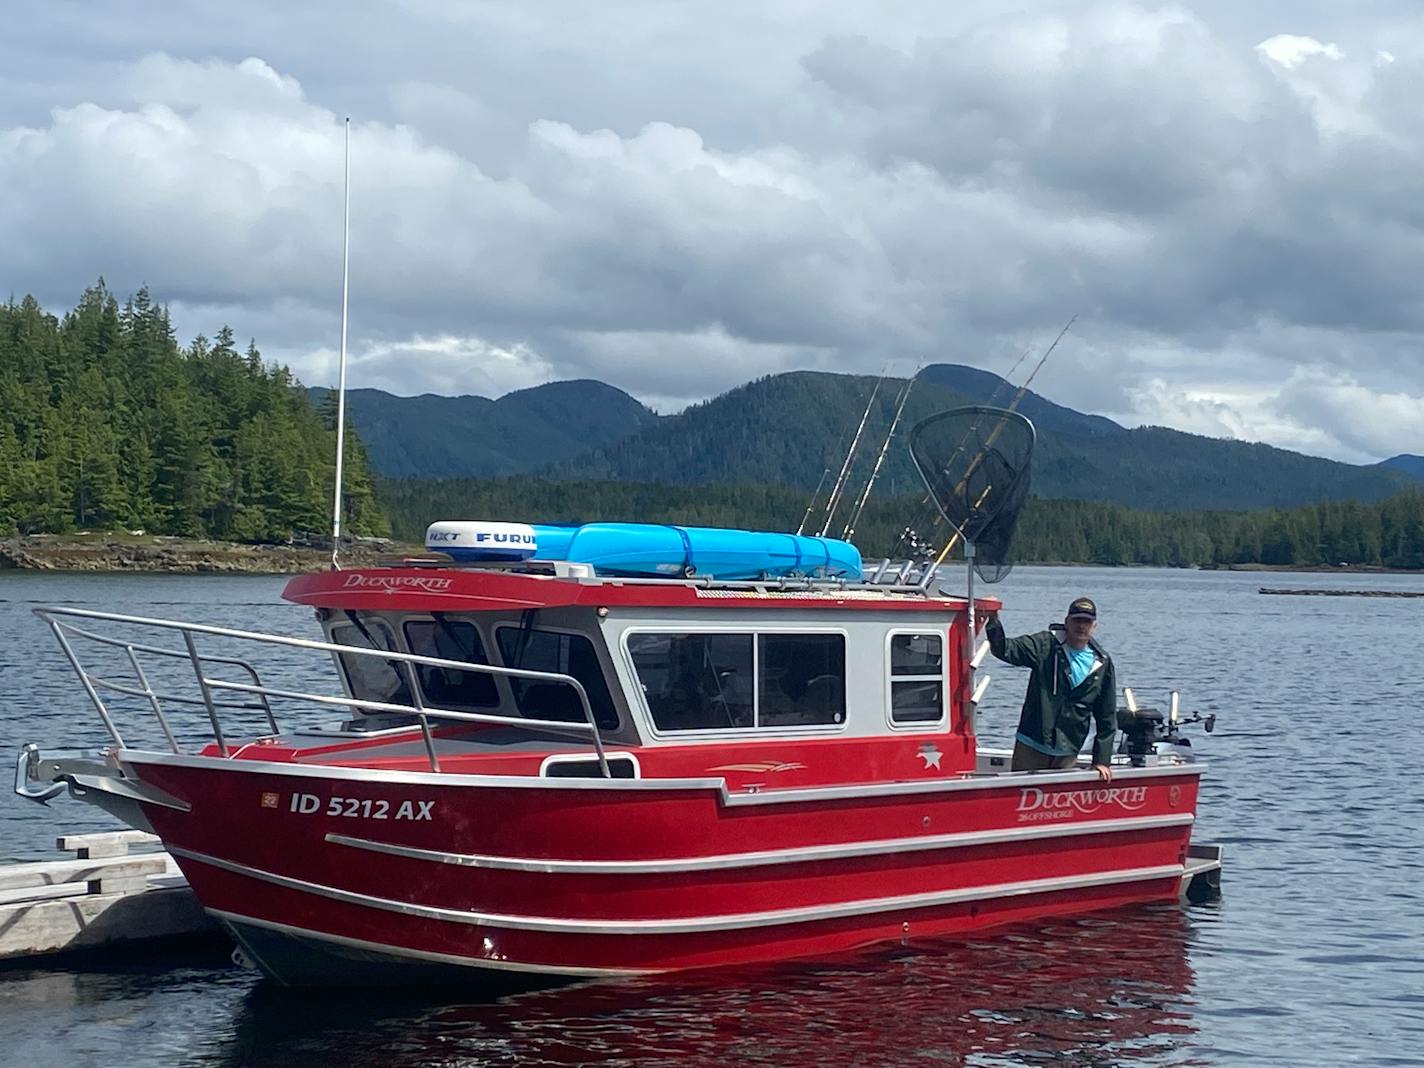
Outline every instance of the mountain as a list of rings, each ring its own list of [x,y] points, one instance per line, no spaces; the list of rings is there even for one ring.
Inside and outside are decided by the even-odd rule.
[[[1409,454],[1400,454],[1380,462],[1377,466],[1405,472],[1413,477],[1424,479],[1424,456]]]
[[[512,474],[536,469],[576,456],[657,423],[660,417],[628,394],[596,380],[560,381],[513,392],[496,400],[472,395],[449,397],[428,394],[404,398],[376,389],[350,390],[347,395],[348,417],[362,438],[375,471],[389,478]],[[312,400],[320,406],[331,391],[314,387]]]
[[[922,369],[916,377],[919,382],[932,384],[965,397],[971,403],[1007,407],[1018,391],[996,374],[964,365],[948,364],[933,364]],[[1107,417],[1082,413],[1055,403],[1032,391],[1026,391],[1015,409],[1030,419],[1040,431],[1049,431],[1091,436],[1123,433],[1126,429]]]
[[[828,470],[826,491],[838,472],[877,380],[873,377],[802,371],[764,377],[663,419],[656,425],[558,466],[551,472],[560,476],[653,482],[666,484],[753,483],[814,489]],[[905,381],[891,379],[882,384],[859,453],[861,465],[873,462],[894,412],[896,394]],[[878,490],[885,493],[910,492],[922,485],[901,442],[888,455]],[[901,427],[941,409],[965,403],[964,398],[927,385],[914,390]]]
[[[1326,500],[1378,501],[1415,482],[1405,472],[1377,466],[1355,466],[1254,443],[1210,438],[1158,427],[1123,429],[1110,421],[1077,413],[1038,398],[1032,409],[1040,415],[1039,450],[1033,465],[1033,492],[1041,498],[1090,500],[1163,510],[1285,508]],[[835,478],[875,382],[873,378],[812,372],[793,372],[759,379],[550,470],[558,476],[681,484],[750,482],[799,487],[810,494],[826,470]],[[938,384],[942,378],[973,389],[975,399],[988,399],[985,380],[953,370],[951,374],[922,375],[907,405],[902,430],[933,412],[967,402],[967,396]],[[896,390],[904,383],[889,379],[881,389],[849,483],[852,497],[864,483],[892,417]],[[877,496],[914,491],[921,485],[900,435],[890,449],[875,491]],[[1088,428],[1075,433],[1062,427]],[[1006,387],[999,397],[1013,397]]]
[[[541,477],[682,485],[753,484],[794,488],[809,496],[823,478],[822,501],[836,479],[877,378],[800,370],[761,378],[671,416],[659,417],[624,392],[592,380],[552,383],[491,400],[480,397],[397,397],[375,390],[352,391],[347,404],[377,472],[387,477],[461,478],[538,472]],[[1028,391],[1018,405],[1040,429],[1032,492],[1043,499],[1076,499],[1163,510],[1286,508],[1326,500],[1379,501],[1401,488],[1418,486],[1406,456],[1372,466],[1349,465],[1259,444],[1204,437],[1159,427],[1124,428],[1109,419],[1075,411]],[[920,491],[922,484],[904,445],[909,427],[937,411],[971,402],[1007,404],[1017,392],[995,374],[942,363],[922,369],[875,487],[875,498]],[[904,380],[886,379],[880,387],[845,490],[849,500],[858,495],[881,448]]]

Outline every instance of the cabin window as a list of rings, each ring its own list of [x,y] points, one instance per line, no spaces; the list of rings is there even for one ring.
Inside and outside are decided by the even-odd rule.
[[[408,706],[412,703],[407,670],[403,662],[362,655],[338,653],[338,658],[352,696],[358,699]],[[333,643],[358,648],[396,651],[395,636],[384,622],[374,619],[355,620],[332,627],[331,635]],[[376,714],[371,710],[358,710],[359,715]]]
[[[429,705],[457,710],[498,707],[500,700],[494,676],[488,673],[427,665],[416,665],[421,691]],[[407,621],[403,627],[408,648],[414,654],[477,664],[489,664],[477,627],[470,622],[438,618]]]
[[[659,731],[699,730],[753,726],[755,722],[753,680],[753,636],[749,634],[691,634],[637,633],[628,635],[628,646],[655,725]]]
[[[584,635],[527,627],[506,626],[497,629],[496,636],[501,657],[506,667],[571,675],[586,691],[597,725],[606,729],[616,729],[619,721],[594,644]],[[585,723],[586,718],[576,692],[567,684],[544,680],[510,677],[509,681],[520,713],[530,718]]]
[[[921,724],[938,722],[943,719],[944,674],[943,637],[940,633],[893,633],[890,638],[890,717],[893,724]]]
[[[757,725],[766,727],[840,724],[845,720],[845,638],[839,634],[760,634],[758,638],[758,692]]]
[[[739,728],[837,725],[845,721],[845,638],[837,634],[658,633],[643,632],[628,634],[627,646],[656,729],[665,732]]]

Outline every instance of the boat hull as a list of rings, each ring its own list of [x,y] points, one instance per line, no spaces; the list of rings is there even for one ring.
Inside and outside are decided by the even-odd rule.
[[[914,939],[1178,897],[1186,864],[1200,769],[1184,766],[1124,770],[1110,786],[1077,771],[730,794],[720,780],[557,780],[401,772],[128,753],[121,757],[126,774],[175,804],[144,803],[144,816],[166,842],[204,906],[228,924],[255,962],[278,981],[303,984],[386,981],[395,973],[433,977],[565,977],[635,974],[829,954],[880,941]]]

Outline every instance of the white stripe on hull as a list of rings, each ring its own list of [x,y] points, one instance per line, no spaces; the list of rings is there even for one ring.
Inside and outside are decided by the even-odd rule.
[[[210,915],[229,923],[252,926],[292,936],[327,942],[353,949],[423,962],[511,972],[582,977],[630,977],[662,973],[669,969],[616,968],[534,964],[471,957],[414,949],[349,937],[259,918],[220,909],[206,909]]]
[[[834,786],[776,788],[735,792],[728,790],[725,778],[644,778],[634,779],[574,778],[401,771],[333,765],[317,765],[218,758],[125,750],[118,754],[120,762],[141,768],[146,764],[195,768],[237,774],[269,775],[391,785],[434,786],[458,788],[615,791],[621,793],[696,791],[717,791],[726,807],[753,806],[966,792],[970,793],[1045,785],[1102,783],[1097,774],[1088,768],[1053,772],[1012,772],[939,779],[854,784]],[[1125,767],[1114,769],[1113,782],[1161,779],[1203,775],[1206,764],[1184,764],[1137,768]]]
[[[172,854],[278,886],[350,904],[422,918],[465,925],[566,934],[613,935],[667,935],[739,930],[794,924],[1011,897],[1182,877],[1184,865],[1174,864],[1017,882],[748,913],[667,919],[579,919],[491,913],[402,902],[289,877],[170,845]]]
[[[1014,828],[730,854],[645,860],[605,861],[550,859],[450,853],[331,833],[324,838],[328,843],[411,859],[484,869],[567,874],[666,874],[712,871],[846,859],[1101,834],[1109,834],[1185,826],[1195,822],[1192,814],[1170,814],[1157,816],[1101,820],[1023,828]]]

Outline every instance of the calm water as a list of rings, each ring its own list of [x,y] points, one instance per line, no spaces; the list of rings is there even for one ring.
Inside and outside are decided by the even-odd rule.
[[[295,996],[267,987],[214,952],[129,959],[60,970],[0,969],[0,1065],[105,1064],[343,1066],[635,1064],[898,1065],[1424,1065],[1424,711],[1419,658],[1424,600],[1262,597],[1260,585],[1424,590],[1424,577],[1309,575],[1021,568],[999,587],[1010,633],[1040,629],[1080,593],[1099,600],[1102,637],[1118,662],[1120,680],[1153,704],[1178,687],[1185,707],[1219,714],[1217,731],[1193,737],[1211,769],[1204,783],[1197,836],[1228,845],[1223,902],[1193,909],[1139,909],[958,940],[912,943],[845,957],[671,980],[567,987],[485,1003],[461,995]],[[0,742],[0,779],[7,783],[18,742],[97,744],[103,739],[52,640],[27,609],[35,603],[65,603],[314,636],[310,612],[279,602],[280,578],[212,576],[61,576],[0,573],[0,684],[6,723]],[[79,803],[57,800],[49,810],[0,795],[0,859],[44,856],[57,832],[113,826]],[[980,734],[1001,743],[1011,736],[1024,674],[993,662]]]

